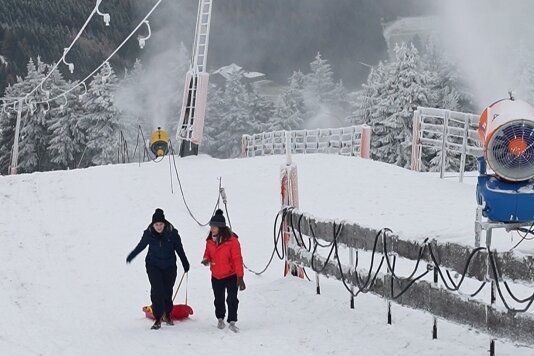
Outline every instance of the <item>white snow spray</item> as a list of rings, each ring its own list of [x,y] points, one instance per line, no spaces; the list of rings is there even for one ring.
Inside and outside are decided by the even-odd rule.
[[[191,21],[188,16],[197,16],[189,6],[184,5],[184,0],[165,3],[150,19],[152,34],[139,54],[143,69],[128,81],[123,81],[116,93],[116,106],[133,121],[150,130],[161,127],[172,133],[176,129],[182,97],[185,74],[189,68],[190,58],[190,52],[187,48],[191,47],[193,40],[194,28],[189,28]],[[146,28],[142,27],[139,32],[140,37],[147,34]],[[189,37],[189,42],[184,43]]]
[[[449,54],[458,61],[461,70],[470,84],[476,105],[482,108],[497,100],[507,96],[508,90],[517,90],[520,77],[522,63],[525,59],[519,52],[527,53],[533,48],[532,43],[527,40],[534,34],[534,27],[530,18],[534,10],[534,2],[527,0],[449,0],[437,2],[438,11],[440,20],[439,31]],[[526,96],[530,94],[517,92],[518,97]]]

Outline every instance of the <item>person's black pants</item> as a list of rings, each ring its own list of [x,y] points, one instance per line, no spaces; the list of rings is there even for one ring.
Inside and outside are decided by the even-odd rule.
[[[155,266],[146,264],[146,268],[151,287],[151,298],[153,314],[156,320],[160,320],[164,314],[170,314],[173,308],[172,293],[177,274],[177,266],[172,266],[166,269],[161,269]]]
[[[211,278],[214,295],[215,314],[218,319],[224,319],[226,313],[225,300],[225,290],[227,293],[226,301],[228,305],[228,322],[237,321],[238,300],[237,296],[238,292],[237,279],[237,275],[233,275],[222,279],[217,279],[213,277]]]

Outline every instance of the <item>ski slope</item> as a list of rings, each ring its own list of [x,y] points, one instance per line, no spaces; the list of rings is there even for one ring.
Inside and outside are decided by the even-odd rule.
[[[489,347],[489,336],[462,326],[439,320],[439,340],[431,340],[432,317],[427,313],[393,305],[393,325],[386,325],[386,306],[384,300],[372,295],[359,295],[354,310],[349,309],[349,297],[340,282],[321,278],[322,295],[315,295],[315,283],[282,276],[283,263],[275,259],[266,273],[260,276],[245,272],[246,291],[240,292],[239,323],[241,333],[216,329],[209,269],[200,264],[208,228],[197,225],[187,213],[174,178],[172,195],[168,158],[159,163],[113,165],[86,169],[0,177],[0,300],[3,310],[0,320],[0,355],[130,355],[164,354],[195,355],[415,355],[484,355]],[[428,236],[472,245],[475,204],[475,186],[416,173],[381,163],[357,158],[326,155],[294,156],[299,172],[300,209],[318,217],[345,220],[376,228],[389,227],[404,238],[418,240]],[[218,193],[218,176],[226,190],[231,222],[241,241],[245,263],[254,270],[260,270],[266,265],[273,248],[273,222],[280,207],[279,167],[285,160],[281,156],[226,160],[200,156],[177,159],[186,198],[195,216],[203,222],[209,221]],[[125,263],[126,255],[134,248],[157,206],[164,209],[166,216],[179,230],[191,267],[188,282],[188,301],[196,313],[187,320],[154,332],[140,308],[149,303],[149,285],[144,268],[144,252],[129,265]],[[534,347],[497,340],[497,354],[534,355]],[[508,237],[495,241],[499,248],[506,249],[516,244]],[[524,254],[534,252],[534,242],[527,241],[520,246]],[[185,296],[182,288],[175,302],[183,303]]]

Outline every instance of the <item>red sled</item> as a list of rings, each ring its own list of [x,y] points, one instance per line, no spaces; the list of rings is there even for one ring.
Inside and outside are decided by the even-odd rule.
[[[171,312],[171,319],[174,320],[182,320],[187,318],[194,313],[192,309],[189,305],[185,304],[179,304],[177,305],[173,305],[173,308]],[[144,306],[142,309],[145,314],[146,317],[150,319],[155,320],[155,318],[152,311],[152,306],[150,305],[148,306]]]

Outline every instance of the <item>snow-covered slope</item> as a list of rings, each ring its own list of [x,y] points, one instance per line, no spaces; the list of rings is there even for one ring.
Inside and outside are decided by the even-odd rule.
[[[209,270],[200,264],[207,228],[199,227],[186,212],[175,179],[171,195],[169,162],[132,164],[0,178],[0,304],[3,308],[0,324],[0,355],[146,355],[151,353],[190,355],[414,355],[482,355],[490,344],[487,336],[441,320],[438,340],[431,340],[432,317],[428,314],[393,305],[393,325],[387,326],[385,301],[372,295],[358,296],[354,310],[349,309],[348,296],[341,284],[333,280],[322,280],[322,295],[315,295],[314,283],[282,276],[282,263],[276,260],[262,277],[246,273],[247,290],[240,293],[239,334],[216,329]],[[294,157],[298,165],[301,210],[325,218],[345,219],[376,228],[388,226],[405,238],[418,239],[429,236],[469,243],[473,241],[474,186],[447,181],[375,162],[339,156],[313,155]],[[218,192],[218,177],[222,177],[227,194],[231,221],[241,240],[245,262],[251,269],[260,270],[265,266],[273,248],[273,222],[279,207],[279,168],[283,157],[263,157],[251,159],[219,160],[201,156],[177,160],[187,201],[196,217],[203,222],[209,220]],[[150,324],[140,309],[149,302],[149,285],[144,269],[144,253],[127,266],[124,259],[138,241],[156,206],[163,208],[167,218],[179,229],[186,252],[192,266],[189,276],[188,301],[196,313],[189,319],[158,331],[149,330]],[[496,348],[501,354],[533,355],[534,349],[500,340]],[[176,302],[184,302],[183,287]],[[526,252],[533,247],[525,245]]]

